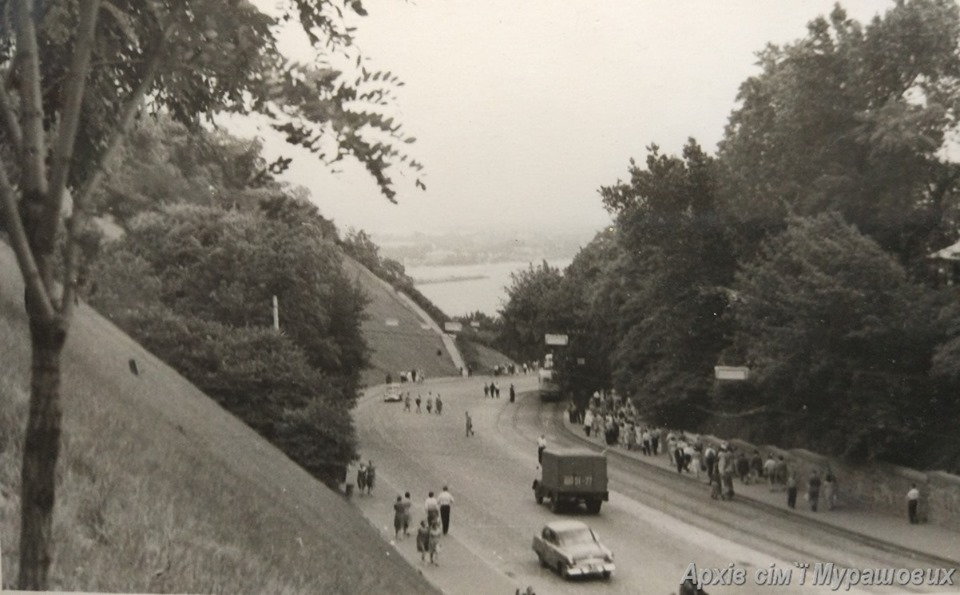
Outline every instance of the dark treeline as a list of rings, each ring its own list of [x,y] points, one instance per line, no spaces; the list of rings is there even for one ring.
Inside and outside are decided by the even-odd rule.
[[[690,138],[680,155],[665,155],[653,144],[641,164],[630,160],[629,179],[600,189],[601,200],[616,222],[587,245],[563,273],[544,264],[515,274],[503,312],[501,339],[511,356],[524,359],[543,355],[543,333],[566,332],[571,344],[555,350],[565,387],[581,405],[596,388],[614,388],[635,400],[648,421],[669,426],[720,432],[789,447],[800,446],[857,460],[881,459],[915,466],[960,469],[960,440],[954,430],[960,413],[960,315],[953,281],[930,255],[958,240],[958,165],[944,156],[957,129],[960,82],[960,8],[948,0],[903,1],[865,26],[848,18],[841,8],[810,23],[806,37],[782,47],[770,45],[758,53],[760,73],[743,82],[718,152],[711,156]],[[714,365],[749,366],[748,381],[723,383],[714,379]]]

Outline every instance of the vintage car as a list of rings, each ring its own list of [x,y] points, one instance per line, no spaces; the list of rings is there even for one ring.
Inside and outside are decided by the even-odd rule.
[[[383,401],[386,402],[403,402],[403,397],[402,392],[399,385],[395,384],[390,384],[392,385],[388,385],[385,391]]]
[[[589,526],[582,522],[574,520],[562,520],[549,523],[542,530],[540,534],[534,536],[532,546],[542,566],[555,569],[564,579],[575,576],[597,575],[605,579],[609,578],[615,568],[611,551],[601,544],[597,536]]]

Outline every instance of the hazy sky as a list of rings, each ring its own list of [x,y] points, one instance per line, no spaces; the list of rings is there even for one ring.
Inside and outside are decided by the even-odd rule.
[[[342,231],[354,226],[376,234],[465,229],[599,229],[610,220],[600,204],[597,188],[626,178],[629,158],[644,159],[649,143],[657,143],[665,152],[676,153],[691,135],[712,153],[721,137],[741,82],[757,72],[755,53],[769,43],[783,44],[803,37],[808,20],[831,11],[833,0],[417,0],[364,2],[370,16],[357,20],[357,39],[372,68],[393,71],[407,84],[399,90],[395,112],[408,134],[418,139],[410,148],[412,155],[425,164],[426,192],[414,188],[415,172],[394,172],[400,205],[389,204],[360,166],[346,164],[338,174],[330,174],[308,155],[298,157],[285,179],[310,189],[323,214],[333,218]],[[891,1],[858,0],[841,3],[852,17],[864,22],[894,5]],[[303,46],[290,38],[291,53]],[[275,152],[276,143],[268,142],[268,154]]]

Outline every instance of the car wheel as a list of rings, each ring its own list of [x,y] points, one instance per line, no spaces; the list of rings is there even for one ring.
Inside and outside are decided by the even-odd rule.
[[[589,513],[594,514],[598,514],[600,511],[602,505],[602,501],[598,499],[592,500],[587,500],[587,509]]]
[[[605,571],[604,573],[603,571],[602,578],[604,580],[608,580],[611,578],[611,574],[609,571]]]
[[[535,489],[535,499],[537,504],[542,504],[544,499],[544,496],[541,490],[537,489]]]
[[[548,564],[542,555],[538,552],[537,554],[540,566],[544,568],[548,568]]]
[[[558,573],[563,580],[568,580],[568,574],[566,568],[563,562],[558,562],[557,569]]]

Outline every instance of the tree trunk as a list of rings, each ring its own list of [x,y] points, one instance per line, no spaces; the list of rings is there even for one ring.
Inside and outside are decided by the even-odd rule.
[[[59,321],[44,322],[34,312],[30,317],[30,326],[32,347],[30,407],[25,439],[22,473],[20,553],[18,590],[47,590],[49,571],[52,559],[52,541],[53,511],[55,500],[55,471],[59,453],[62,415],[60,396],[61,373],[60,360],[66,334]]]

